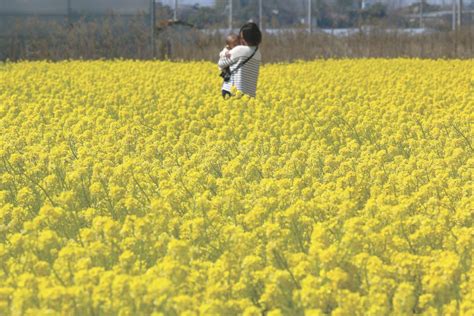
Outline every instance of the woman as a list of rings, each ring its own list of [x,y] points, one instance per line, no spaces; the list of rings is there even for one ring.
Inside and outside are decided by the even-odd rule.
[[[230,50],[228,54],[219,60],[218,65],[222,70],[226,67],[230,67],[231,75],[230,80],[230,84],[224,86],[228,87],[223,89],[223,96],[231,95],[230,87],[234,86],[243,93],[252,97],[256,97],[256,89],[259,72],[259,68],[261,61],[261,55],[258,46],[261,42],[262,38],[261,32],[255,23],[250,22],[243,25],[240,30],[240,45],[237,46]]]

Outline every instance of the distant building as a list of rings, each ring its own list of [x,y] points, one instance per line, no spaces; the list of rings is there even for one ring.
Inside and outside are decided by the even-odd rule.
[[[384,3],[384,1],[376,0],[362,0],[361,3],[361,7],[362,9],[366,9],[375,4],[376,3]]]
[[[215,4],[215,0],[178,0],[178,5],[193,5],[197,4],[201,6],[214,6]],[[157,2],[164,3],[162,4],[167,5],[171,7],[174,7],[175,0],[157,0]]]
[[[445,6],[452,5],[452,0],[426,0],[424,1],[430,4],[435,5]],[[394,4],[395,3],[399,4],[399,5],[404,7],[409,6],[415,3],[419,3],[421,1],[417,0],[395,0]],[[464,5],[467,5],[473,3],[473,0],[464,0]]]
[[[145,11],[149,10],[149,0],[136,0],[132,1],[128,0],[71,0],[70,3],[72,12],[86,13],[105,13],[111,11],[122,14],[133,14],[141,11]],[[68,8],[67,1],[61,0],[0,0],[0,13],[13,14],[67,14]]]
[[[361,0],[360,4],[362,9],[366,9],[375,4],[376,3],[381,3],[390,8],[399,8],[406,7],[420,2],[420,0]],[[447,6],[452,6],[452,0],[422,0],[425,2],[432,5]],[[473,4],[474,0],[463,0],[465,8]]]

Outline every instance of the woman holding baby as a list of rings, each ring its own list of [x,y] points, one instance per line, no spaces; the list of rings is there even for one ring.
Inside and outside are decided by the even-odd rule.
[[[220,58],[218,64],[219,68],[223,71],[224,82],[222,86],[222,94],[224,98],[232,96],[231,89],[234,85],[237,90],[252,97],[256,97],[256,89],[261,59],[261,55],[258,46],[261,42],[262,38],[261,32],[255,23],[250,22],[243,25],[240,30],[239,35],[228,35],[226,42],[226,46],[220,54]]]

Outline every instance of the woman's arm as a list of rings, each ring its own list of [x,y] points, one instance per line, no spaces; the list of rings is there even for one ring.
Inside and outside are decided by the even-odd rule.
[[[219,54],[219,58],[225,57],[225,55],[230,51],[226,46]]]
[[[228,51],[230,52],[223,57],[225,58],[220,58],[218,63],[219,67],[224,68],[236,63],[243,58],[247,58],[251,56],[254,50],[247,46],[239,45]]]
[[[218,63],[219,68],[223,69],[224,68],[228,67],[233,64],[237,62],[238,62],[239,58],[233,58],[233,56],[231,53],[230,57],[226,57],[229,55],[225,54],[222,56],[220,56]]]

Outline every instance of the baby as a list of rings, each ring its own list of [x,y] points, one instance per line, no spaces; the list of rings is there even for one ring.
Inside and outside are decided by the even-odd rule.
[[[230,53],[229,55],[230,50],[239,45],[240,45],[240,38],[238,35],[234,34],[229,34],[226,38],[226,45],[222,51],[220,52],[219,57],[220,59],[229,58],[230,58]],[[231,95],[230,90],[231,92],[231,82],[227,81],[224,80],[222,87],[222,96],[225,98]],[[218,68],[221,70],[221,75],[225,72],[230,72],[230,71],[229,67],[227,67],[223,69]]]
[[[240,38],[238,35],[230,33],[226,38],[226,45],[219,55],[220,58],[229,57],[228,52],[229,54],[229,51],[240,44]]]

